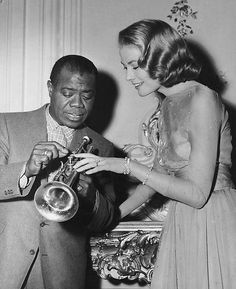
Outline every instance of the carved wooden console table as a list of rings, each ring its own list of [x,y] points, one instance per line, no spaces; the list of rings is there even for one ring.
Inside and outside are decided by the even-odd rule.
[[[122,222],[113,230],[105,235],[93,237],[90,242],[91,246],[91,254],[93,270],[95,270],[100,277],[104,279],[112,279],[123,280],[121,279],[136,280],[142,282],[150,283],[152,275],[162,229],[162,223],[150,221],[134,221],[130,222]]]

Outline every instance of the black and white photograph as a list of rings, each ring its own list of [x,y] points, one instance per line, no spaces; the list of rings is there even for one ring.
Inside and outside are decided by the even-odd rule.
[[[236,285],[236,51],[236,0],[0,0],[0,256],[0,289],[235,289]]]

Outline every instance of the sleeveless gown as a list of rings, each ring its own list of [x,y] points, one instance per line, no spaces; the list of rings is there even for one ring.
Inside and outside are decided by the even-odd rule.
[[[219,108],[216,112],[220,123],[220,130],[218,143],[219,149],[215,175],[211,192],[205,205],[199,209],[172,199],[168,200],[168,213],[165,221],[152,280],[151,289],[236,289],[236,191],[232,182],[230,174],[232,144],[227,112],[215,92],[215,97]],[[196,131],[196,127],[191,127],[191,115],[194,109],[192,101],[196,92],[200,89],[202,93],[209,94],[210,89],[196,82],[190,82],[185,84],[182,90],[165,97],[161,105],[158,122],[159,140],[155,163],[155,170],[165,170],[167,174],[177,175],[184,168],[188,168],[192,147],[189,140],[189,132],[203,138],[200,131]]]

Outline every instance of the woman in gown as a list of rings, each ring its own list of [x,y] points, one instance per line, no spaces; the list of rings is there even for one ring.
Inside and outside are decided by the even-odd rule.
[[[154,144],[156,154],[153,163],[148,165],[131,158],[102,158],[92,154],[78,154],[82,158],[75,166],[77,171],[91,174],[106,170],[121,174],[128,174],[140,181],[134,194],[123,203],[120,207],[122,218],[157,192],[165,197],[169,198],[167,214],[151,285],[151,289],[233,289],[236,285],[236,193],[230,174],[232,144],[227,112],[218,94],[197,81],[200,71],[200,67],[191,54],[184,39],[168,24],[159,20],[143,20],[130,25],[119,33],[119,46],[121,61],[126,71],[127,80],[133,84],[142,98],[156,91],[158,104],[155,114]]]

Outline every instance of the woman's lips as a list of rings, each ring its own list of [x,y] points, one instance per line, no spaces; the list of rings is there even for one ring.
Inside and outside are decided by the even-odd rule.
[[[142,85],[141,81],[140,83],[133,83],[133,84],[136,89],[140,87]]]

